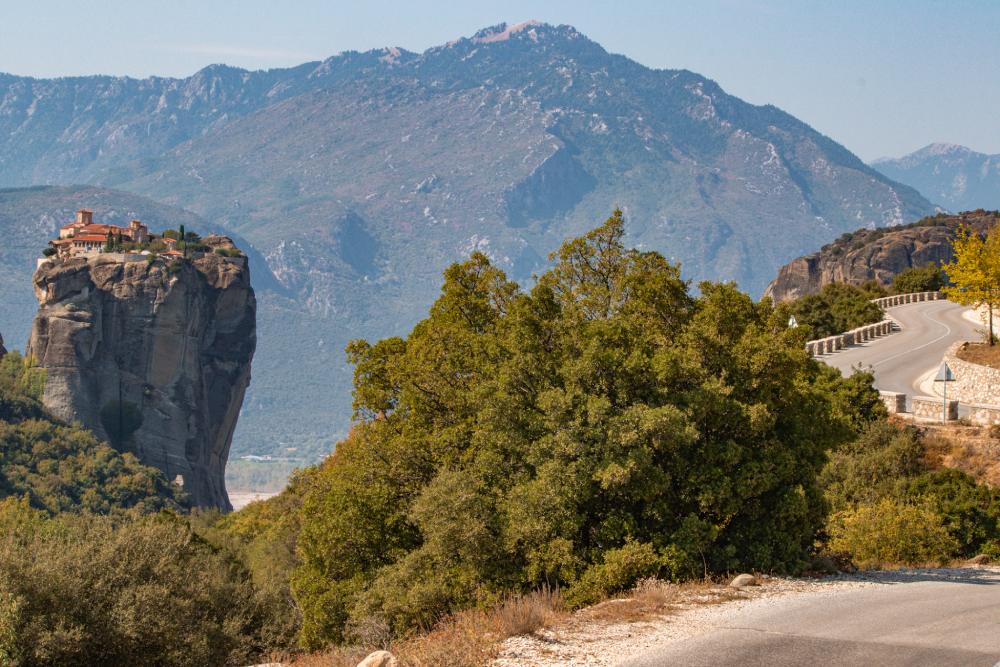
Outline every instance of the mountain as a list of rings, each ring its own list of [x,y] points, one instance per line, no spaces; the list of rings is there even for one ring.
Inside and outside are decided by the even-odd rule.
[[[819,251],[795,259],[783,266],[764,292],[776,301],[784,301],[819,292],[825,285],[836,282],[858,285],[874,280],[886,286],[891,283],[895,275],[908,268],[950,262],[953,257],[951,241],[959,227],[967,226],[984,233],[994,225],[1000,215],[997,211],[990,212],[981,209],[955,215],[939,214],[911,224],[888,229],[861,229],[843,235],[834,242],[823,246]]]
[[[890,178],[913,187],[932,201],[952,211],[973,210],[978,208],[993,209],[1000,208],[1000,155],[989,155],[977,152],[965,147],[951,144],[935,143],[901,158],[877,160],[871,165]]]
[[[350,370],[342,349],[350,338],[404,334],[425,311],[449,263],[479,249],[519,281],[528,281],[562,240],[595,227],[618,205],[625,213],[630,243],[681,261],[688,278],[732,279],[757,294],[782,263],[849,229],[900,224],[933,212],[933,206],[914,190],[889,180],[835,142],[778,108],[745,103],[698,74],[683,70],[654,70],[606,50],[571,27],[531,23],[495,26],[418,54],[395,48],[346,53],[298,67],[255,72],[214,65],[186,79],[87,77],[41,80],[0,74],[0,185],[83,182],[131,191],[189,210],[247,240],[262,253],[278,284],[272,290],[256,286],[259,300],[259,365],[236,440],[263,454],[289,447],[328,452],[334,436],[347,431]]]

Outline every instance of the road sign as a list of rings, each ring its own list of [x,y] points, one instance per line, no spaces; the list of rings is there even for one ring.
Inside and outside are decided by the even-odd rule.
[[[946,362],[943,362],[934,381],[937,382],[950,382],[955,381],[955,377],[952,371]]]
[[[952,371],[946,362],[943,362],[934,381],[943,383],[943,400],[942,423],[946,423],[947,419],[947,383],[955,381],[955,377]]]

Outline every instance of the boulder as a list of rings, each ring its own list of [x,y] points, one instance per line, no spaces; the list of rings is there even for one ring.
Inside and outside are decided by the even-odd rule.
[[[730,583],[730,587],[737,588],[737,589],[746,587],[759,585],[755,576],[750,574],[745,573],[737,576]]]
[[[357,667],[397,667],[398,663],[397,659],[389,651],[380,650],[370,654],[357,665]]]

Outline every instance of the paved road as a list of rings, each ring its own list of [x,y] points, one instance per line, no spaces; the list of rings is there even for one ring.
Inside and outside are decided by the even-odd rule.
[[[875,384],[881,390],[905,393],[909,396],[926,394],[918,385],[924,375],[940,366],[945,351],[955,340],[977,340],[976,325],[961,315],[967,308],[944,300],[908,304],[887,309],[886,314],[898,322],[903,330],[820,358],[848,375],[856,367],[871,368],[875,375]]]
[[[719,616],[717,624],[700,636],[666,645],[622,663],[620,667],[713,666],[748,666],[787,667],[803,665],[941,666],[964,665],[993,667],[1000,664],[1000,571],[970,569],[958,578],[934,571],[902,572],[890,575],[896,582],[886,586],[843,590],[835,594],[805,593],[775,600],[759,599]]]

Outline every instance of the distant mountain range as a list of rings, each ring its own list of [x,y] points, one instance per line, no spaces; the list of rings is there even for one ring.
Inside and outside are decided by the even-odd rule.
[[[571,27],[530,22],[511,26],[501,24],[418,54],[395,48],[347,53],[288,69],[253,72],[215,65],[184,79],[95,76],[42,80],[0,74],[0,186],[87,183],[140,194],[189,211],[252,242],[266,261],[267,271],[252,269],[259,299],[258,351],[248,403],[233,446],[236,453],[269,453],[285,446],[328,451],[334,435],[345,432],[350,409],[349,378],[342,347],[351,338],[404,334],[435,297],[445,265],[480,249],[517,280],[528,281],[562,240],[600,224],[617,205],[625,211],[630,242],[682,262],[686,278],[732,280],[757,295],[784,262],[859,226],[881,227],[912,221],[935,210],[926,198],[869,167],[846,149],[775,106],[754,106],[725,93],[715,82],[686,70],[655,70],[609,52]],[[268,273],[276,278],[271,290],[256,281]]]
[[[1000,208],[1000,155],[988,155],[954,144],[934,143],[901,158],[877,160],[871,165],[888,177],[915,188],[931,201],[950,211]]]

